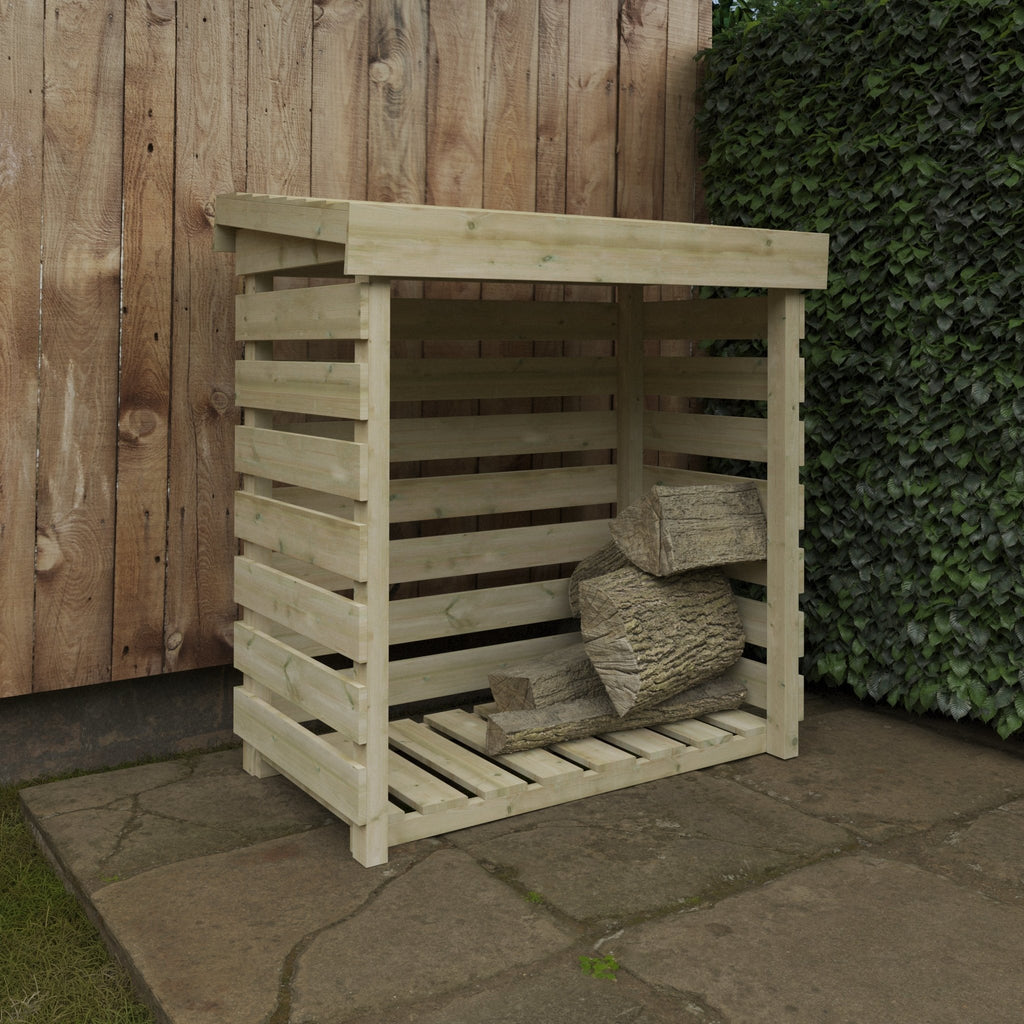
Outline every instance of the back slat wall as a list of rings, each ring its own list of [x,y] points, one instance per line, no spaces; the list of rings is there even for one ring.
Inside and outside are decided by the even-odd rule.
[[[0,430],[0,697],[229,662],[233,631],[233,474],[234,266],[211,248],[213,196],[237,190],[695,220],[695,158],[690,119],[696,87],[695,52],[710,41],[711,0],[476,0],[330,0],[282,5],[266,0],[155,0],[148,4],[71,1],[63,4],[0,4],[0,228],[0,406],[6,411]],[[610,355],[584,342],[525,338],[496,342],[490,356]],[[599,410],[604,398],[508,397],[509,411]],[[448,341],[411,337],[394,351],[403,358],[452,354]],[[330,342],[298,340],[284,358],[334,359]],[[478,285],[427,285],[431,299],[479,297]],[[437,398],[425,411],[462,414],[472,399]],[[607,289],[573,287],[569,297],[608,300]],[[523,297],[561,299],[561,286],[544,286]],[[430,471],[456,471],[438,460]]]

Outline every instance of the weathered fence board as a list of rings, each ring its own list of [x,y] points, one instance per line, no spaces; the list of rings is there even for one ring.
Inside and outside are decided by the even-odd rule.
[[[0,230],[0,398],[4,409],[0,469],[0,697],[228,662],[232,635],[233,469],[234,278],[231,263],[211,250],[213,196],[235,190],[545,211],[698,219],[692,114],[697,77],[692,55],[707,42],[711,0],[429,0],[352,0],[283,4],[267,0],[68,1],[60,5],[0,4]],[[611,356],[615,329],[600,339],[512,336],[483,342],[492,356]],[[455,475],[493,458],[492,469],[558,467],[569,458],[552,451],[513,456],[498,453],[406,466],[406,474]],[[486,398],[490,411],[550,413],[609,409],[607,395]],[[607,287],[490,285],[485,293],[527,299],[613,299]],[[408,336],[394,343],[399,358],[474,356],[477,343]],[[479,396],[402,402],[399,415],[453,417],[481,411]],[[275,358],[340,359],[350,341],[275,342]],[[398,294],[449,300],[482,297],[478,283],[397,284]],[[534,510],[467,527],[528,524],[557,514]],[[589,453],[572,460],[601,462],[607,455]]]

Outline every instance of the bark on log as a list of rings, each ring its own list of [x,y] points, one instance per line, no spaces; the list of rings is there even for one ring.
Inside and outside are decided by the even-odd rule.
[[[678,487],[656,486],[642,499],[623,511],[609,526],[619,550],[641,569],[656,576],[667,576],[700,568],[764,559],[766,555],[766,521],[755,483],[748,483]]]
[[[632,566],[580,583],[581,625],[585,648],[618,714],[662,702],[670,696],[727,670],[742,654],[745,635],[729,582],[718,569],[703,569],[669,578],[654,577]]]
[[[704,682],[657,705],[619,716],[606,696],[582,698],[538,709],[494,713],[489,717],[486,736],[486,752],[490,755],[516,752],[550,744],[630,728],[642,728],[694,717],[711,712],[732,709],[740,706],[747,696],[743,684],[721,676]]]
[[[614,542],[610,542],[595,553],[581,560],[577,565],[570,577],[568,587],[569,609],[574,616],[579,617],[579,586],[582,581],[606,574],[630,564],[629,559],[622,553]]]
[[[604,687],[586,652],[584,645],[580,643],[511,665],[489,675],[491,691],[500,711],[524,710],[543,707],[587,696],[604,696]]]

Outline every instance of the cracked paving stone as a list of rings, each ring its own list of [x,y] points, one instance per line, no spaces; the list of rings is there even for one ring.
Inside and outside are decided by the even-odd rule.
[[[622,920],[683,906],[724,888],[728,890],[784,869],[848,847],[853,839],[848,832],[727,781],[698,772],[451,834],[448,839],[477,858],[494,863],[521,885],[577,921]]]
[[[895,717],[856,707],[812,718],[801,725],[799,757],[786,761],[770,757],[750,758],[707,769],[715,777],[732,779],[750,788],[793,805],[803,811],[846,826],[873,842],[924,829],[957,816],[971,816],[1024,794],[1024,760],[1014,754],[966,742],[951,742],[949,738]]]
[[[362,1014],[365,1019],[389,1020],[404,1005],[482,981],[513,968],[535,962],[571,945],[578,937],[574,930],[557,925],[545,909],[532,904],[491,876],[463,852],[441,848],[388,885],[357,914],[319,934],[297,960],[292,989],[290,1024],[334,1024]]]
[[[62,868],[73,876],[84,892],[90,893],[99,887],[172,862],[210,854],[327,825],[337,819],[281,777],[258,780],[242,771],[239,751],[231,750],[179,761],[132,768],[50,784],[24,792],[26,808],[49,849],[58,851]]]
[[[923,835],[917,835],[887,844],[884,849],[885,856],[899,858],[936,872],[964,887],[1009,904],[1024,908],[1024,800],[1018,800],[977,816],[975,820],[953,828],[943,825]]]
[[[78,811],[104,807],[137,794],[187,777],[191,773],[186,761],[169,761],[138,766],[66,779],[25,788],[19,793],[23,802],[37,820]]]
[[[620,970],[614,980],[587,976],[581,968],[578,953],[558,954],[550,963],[512,971],[444,998],[426,1001],[388,1011],[387,1024],[725,1024],[724,1020],[695,997],[671,992],[661,992]],[[352,1018],[347,1024],[381,1024],[382,1018],[376,1010],[371,1015]],[[610,945],[593,954],[598,957],[614,946]]]
[[[417,853],[414,843],[395,854],[387,867],[361,868],[349,855],[347,829],[338,824],[228,852],[170,864],[110,885],[94,894],[91,901],[120,955],[152,1000],[174,1024],[251,1024],[269,1019],[278,1005],[282,969],[295,947],[311,934],[356,912],[380,884],[402,872]]]
[[[701,994],[726,1020],[751,1024],[855,1024],[897,1021],[901,1024],[1020,1024],[1020,1000],[1006,996],[1022,989],[1024,970],[1020,955],[1024,910],[1002,905],[911,865],[855,854],[813,865],[703,909],[680,913],[633,929],[616,945],[619,963],[649,983]]]

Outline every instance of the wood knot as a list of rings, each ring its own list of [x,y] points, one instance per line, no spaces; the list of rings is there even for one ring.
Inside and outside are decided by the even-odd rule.
[[[58,539],[48,530],[37,533],[36,542],[36,571],[40,574],[46,574],[55,572],[63,565],[64,557]]]
[[[143,408],[127,409],[118,420],[118,436],[121,441],[127,443],[134,443],[151,434],[156,430],[159,419],[156,413],[151,410]]]
[[[371,81],[378,84],[386,83],[392,77],[392,70],[390,64],[385,60],[373,61],[369,66],[368,72]]]
[[[226,392],[219,390],[215,390],[211,392],[209,402],[213,410],[222,415],[229,411],[233,404],[232,398]]]
[[[176,631],[167,636],[165,643],[165,647],[167,651],[175,651],[182,645],[184,637],[180,632]]]

